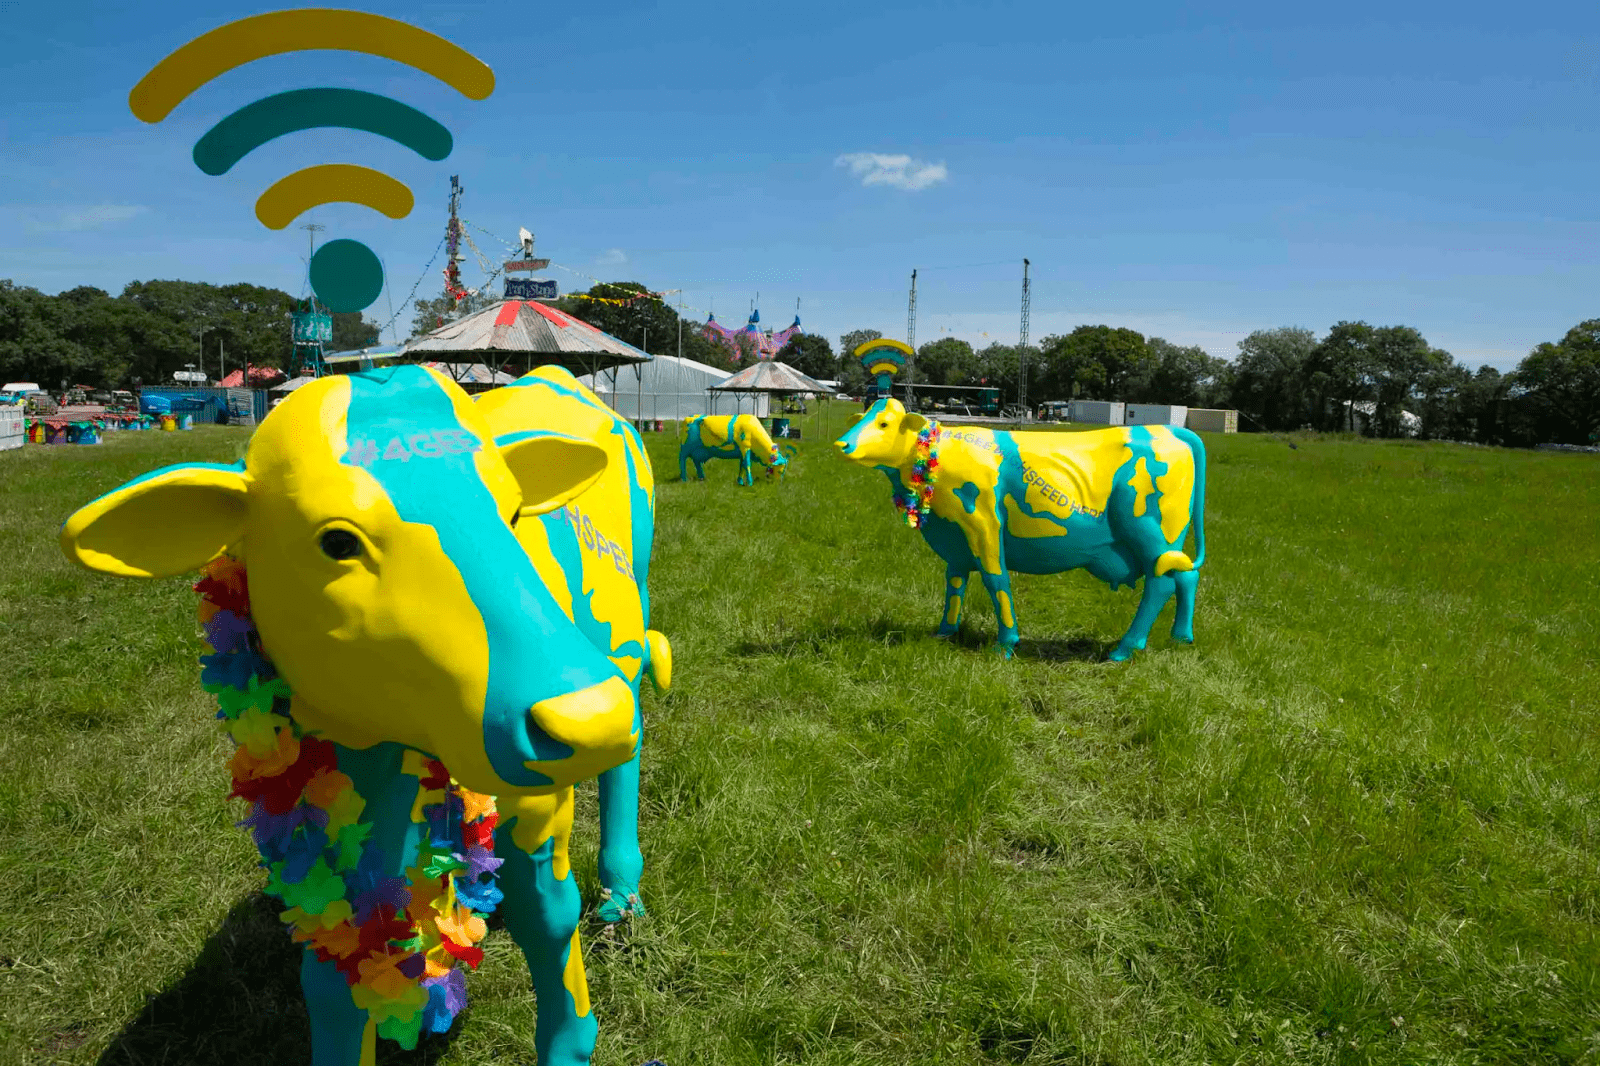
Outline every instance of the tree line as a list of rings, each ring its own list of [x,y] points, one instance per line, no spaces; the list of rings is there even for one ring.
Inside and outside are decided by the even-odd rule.
[[[979,349],[948,336],[919,346],[912,373],[914,383],[996,387],[1005,403],[1015,402],[1024,371],[1030,404],[1076,398],[1238,409],[1243,430],[1360,430],[1372,435],[1396,436],[1412,427],[1423,437],[1509,445],[1544,443],[1592,444],[1600,437],[1600,318],[1574,325],[1560,340],[1540,343],[1508,374],[1487,366],[1470,369],[1408,327],[1340,321],[1321,336],[1297,326],[1260,330],[1241,340],[1232,360],[1121,327],[1088,324],[1025,349],[995,342]],[[63,382],[107,388],[164,384],[191,363],[215,379],[225,366],[287,367],[292,358],[291,311],[296,299],[281,290],[252,285],[159,280],[130,282],[117,296],[84,285],[53,296],[0,278],[0,379],[57,388]],[[554,306],[655,355],[679,355],[731,372],[750,361],[701,336],[702,322],[680,314],[636,282],[616,282],[565,295]],[[880,334],[859,329],[842,336],[838,352],[819,334],[798,334],[778,358],[815,378],[841,381],[843,389],[858,395],[868,382],[851,351]],[[482,293],[459,303],[446,296],[414,304],[413,337],[496,302]],[[380,327],[359,313],[334,314],[332,351],[376,344]]]
[[[241,283],[220,286],[202,282],[158,280],[130,282],[116,297],[98,288],[82,286],[53,295],[0,278],[0,377],[7,381],[31,381],[52,392],[65,384],[107,388],[172,385],[172,373],[192,366],[218,381],[224,369],[237,370],[245,365],[287,368],[292,360],[291,310],[296,300],[282,290]],[[333,338],[329,350],[345,350],[375,345],[380,327],[356,312],[333,315]]]
[[[1485,365],[1473,371],[1430,343],[1413,327],[1341,321],[1320,338],[1307,328],[1287,327],[1256,331],[1238,343],[1238,354],[1231,360],[1124,328],[1088,324],[1026,348],[996,343],[976,350],[966,341],[945,337],[918,347],[912,380],[920,384],[998,387],[1003,402],[1015,402],[1025,365],[1029,405],[1055,400],[1088,399],[1240,410],[1242,429],[1350,431],[1391,438],[1411,431],[1420,437],[1513,446],[1553,443],[1588,445],[1600,442],[1600,318],[1574,325],[1560,341],[1540,343],[1508,374]],[[822,338],[798,338],[780,357],[815,377],[839,378],[856,395],[866,384],[865,373],[849,352],[880,334],[860,329],[842,336],[837,358]]]

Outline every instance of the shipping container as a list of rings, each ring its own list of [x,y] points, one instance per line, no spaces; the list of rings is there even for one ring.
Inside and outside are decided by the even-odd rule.
[[[1188,409],[1184,406],[1147,404],[1126,404],[1124,425],[1152,425],[1185,426]]]
[[[1125,404],[1118,402],[1083,400],[1075,400],[1070,402],[1068,410],[1068,419],[1072,422],[1092,424],[1115,425],[1123,425]]]
[[[1237,433],[1238,411],[1229,409],[1189,409],[1185,424],[1188,429],[1198,432],[1223,433]]]

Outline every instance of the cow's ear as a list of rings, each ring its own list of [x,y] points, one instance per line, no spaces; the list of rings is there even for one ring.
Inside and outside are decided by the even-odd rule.
[[[130,482],[84,506],[69,518],[60,532],[61,547],[69,559],[89,569],[121,576],[165,578],[197,570],[243,538],[246,527],[249,477],[239,465],[185,464],[164,468]]]
[[[908,412],[903,416],[901,425],[904,430],[918,435],[929,423],[925,417],[915,412]]]
[[[520,486],[523,496],[522,516],[535,516],[546,513],[566,504],[590,487],[607,469],[609,454],[595,442],[561,434],[524,431],[496,437],[496,444]]]

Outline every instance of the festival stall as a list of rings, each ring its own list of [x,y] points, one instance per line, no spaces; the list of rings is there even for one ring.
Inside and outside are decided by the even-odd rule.
[[[784,363],[773,360],[763,360],[755,363],[711,387],[712,391],[739,394],[762,394],[767,397],[808,395],[827,396],[830,390],[817,381]],[[772,437],[798,439],[798,430],[791,429],[788,418],[773,416],[772,421]]]

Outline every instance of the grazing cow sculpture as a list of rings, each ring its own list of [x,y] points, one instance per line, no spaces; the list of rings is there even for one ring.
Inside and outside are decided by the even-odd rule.
[[[1191,643],[1198,571],[1204,560],[1205,448],[1198,437],[1184,428],[1133,426],[1072,433],[1009,432],[969,427],[943,427],[889,399],[879,401],[835,444],[847,458],[886,473],[905,519],[946,563],[945,604],[939,636],[957,633],[972,571],[977,570],[994,603],[1000,650],[1008,659],[1020,639],[1008,572],[1043,574],[1083,568],[1115,588],[1145,580],[1135,620],[1108,657],[1119,661],[1144,648],[1156,618],[1169,598],[1178,599],[1172,638]],[[1182,549],[1193,518],[1197,554],[1192,559]]]
[[[222,723],[236,741],[233,793],[253,802],[250,824],[294,939],[306,945],[300,970],[311,1021],[313,1066],[371,1066],[378,1034],[412,1047],[423,1029],[443,1032],[466,1002],[458,961],[477,965],[484,914],[498,906],[531,971],[538,1009],[535,1043],[541,1065],[587,1063],[596,1038],[577,930],[581,901],[567,858],[575,782],[609,773],[611,884],[637,883],[636,798],[640,678],[670,683],[670,647],[647,624],[646,576],[653,528],[653,481],[637,434],[581,410],[599,403],[564,372],[545,369],[477,405],[442,374],[411,366],[320,379],[297,391],[261,423],[240,463],[178,465],[137,478],[77,511],[62,528],[63,550],[84,567],[124,576],[165,577],[203,568],[201,616],[215,654],[204,657],[203,684],[218,695]]]
[[[680,447],[680,480],[687,480],[687,463],[692,460],[695,466],[698,480],[705,480],[703,463],[708,460],[722,458],[739,460],[738,485],[750,485],[754,483],[752,460],[759,461],[768,468],[768,473],[783,476],[789,458],[776,447],[761,422],[753,415],[741,414],[736,416],[694,416],[685,422],[683,443]]]

